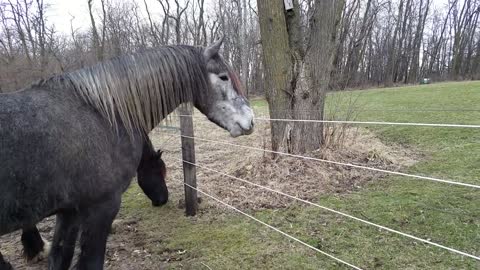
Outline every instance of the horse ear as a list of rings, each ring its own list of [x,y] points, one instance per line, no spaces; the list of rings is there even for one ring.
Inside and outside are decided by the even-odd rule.
[[[224,34],[221,38],[211,45],[205,49],[204,54],[206,60],[208,60],[212,58],[214,56],[218,54],[221,47],[224,41],[225,37]]]
[[[160,159],[162,157],[163,151],[159,150],[157,152],[157,159]]]

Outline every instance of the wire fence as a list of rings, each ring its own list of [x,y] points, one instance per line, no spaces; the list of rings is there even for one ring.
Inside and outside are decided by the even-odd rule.
[[[259,118],[253,118],[257,121],[276,122],[289,122],[312,123],[324,123],[339,124],[362,125],[373,125],[396,126],[405,126],[418,127],[455,128],[480,128],[480,125],[468,124],[462,124],[428,123],[401,122],[391,122],[369,121],[352,121],[330,120],[319,120],[297,119],[281,119]],[[205,117],[201,117],[188,115],[177,115],[180,117],[191,117],[199,119],[205,119]]]
[[[223,205],[230,209],[235,211],[247,217],[252,220],[273,230],[288,238],[297,242],[309,248],[330,258],[338,262],[348,266],[354,269],[363,270],[356,266],[338,258],[311,245],[273,226],[260,220],[249,214],[248,214],[241,210],[225,202],[220,199],[215,197],[200,189],[192,186],[184,182],[184,185],[202,194]]]
[[[186,163],[221,175],[229,178],[235,180],[252,185],[257,187],[289,198],[324,210],[358,221],[371,226],[412,239],[421,242],[455,253],[475,259],[480,261],[480,257],[449,247],[418,237],[393,229],[359,218],[321,205],[316,203],[311,202],[283,192],[264,186],[260,185],[244,179],[227,174],[222,172],[197,163],[192,163],[181,159],[177,159],[178,161]]]
[[[452,112],[456,113],[473,112],[480,112],[480,109],[471,108],[469,109],[452,109],[444,108],[446,109],[434,108],[415,108],[387,109],[365,108],[362,106],[352,106],[348,105],[344,108],[326,108],[323,110],[295,110],[295,112],[325,112],[325,114],[331,113],[354,112],[358,113],[367,112],[394,112],[411,113],[426,112],[424,113]],[[258,111],[269,113],[268,109],[266,107],[265,109],[261,109]],[[274,110],[277,112],[291,112],[291,110]]]
[[[360,218],[351,215],[298,197],[293,195],[240,178],[200,164],[180,159],[176,159],[180,162],[194,166],[198,168],[210,171],[234,180],[242,182],[270,192],[275,193],[294,200],[362,223],[389,232],[429,245],[463,256],[480,261],[480,257],[475,255],[422,238],[406,233]],[[224,141],[214,140],[193,136],[172,134],[169,140],[173,137],[177,137],[230,146],[269,153],[290,157],[314,161],[366,170],[429,181],[476,189],[480,189],[480,185],[473,184],[419,175],[405,173],[376,168],[355,164],[335,161],[293,154],[250,146],[236,144]],[[449,128],[460,128],[473,129],[480,128],[480,125],[464,124],[446,124],[424,123],[377,122],[314,120],[281,119],[255,118],[256,121],[276,122],[330,123],[337,124],[381,125],[398,126]],[[185,183],[184,185],[241,214],[279,233],[284,236],[301,244],[338,262],[348,266],[354,269],[362,269],[354,265],[340,259],[315,247],[310,245],[299,239],[250,215],[239,209],[213,196],[202,190]],[[190,117],[199,118],[190,115],[177,115],[180,117]]]
[[[247,149],[286,156],[289,157],[298,158],[306,160],[316,161],[330,164],[349,167],[383,173],[400,176],[408,177],[423,180],[425,180],[442,183],[471,188],[480,189],[480,185],[478,185],[456,181],[448,180],[425,176],[411,174],[393,171],[354,164],[334,161],[299,155],[265,149],[250,146],[235,144],[223,141],[213,140],[203,138],[199,137],[194,137],[183,135],[172,135],[174,136],[197,140],[207,142],[226,145]]]
[[[480,128],[480,125],[451,124],[445,124],[425,123],[421,123],[387,122],[363,121],[351,121],[329,120],[310,120],[288,119],[277,119],[259,118],[255,118],[255,120],[259,121],[282,122],[291,122],[314,123],[321,123],[344,124],[367,125],[377,125],[400,126],[405,126],[428,127],[433,127],[454,128]]]
[[[470,108],[472,109],[452,109],[444,108],[446,109],[436,108],[428,108],[420,109],[416,108],[408,109],[410,108],[394,109],[387,109],[365,108],[362,106],[352,106],[354,107],[334,108],[325,108],[325,113],[332,112],[346,112],[344,111],[353,112],[403,112],[407,113],[412,112],[412,113],[421,112],[480,112],[480,109]],[[297,112],[318,112],[321,110],[309,110],[304,109],[300,110],[294,110]],[[291,110],[274,110],[280,112],[291,112]]]

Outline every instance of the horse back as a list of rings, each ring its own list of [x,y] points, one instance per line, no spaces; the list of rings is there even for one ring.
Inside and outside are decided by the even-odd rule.
[[[63,91],[38,87],[0,96],[0,234],[34,224],[46,216],[61,208],[79,208],[102,199],[107,194],[125,189],[134,175],[141,156],[141,145],[119,133],[115,133],[106,121],[94,110],[70,91]]]

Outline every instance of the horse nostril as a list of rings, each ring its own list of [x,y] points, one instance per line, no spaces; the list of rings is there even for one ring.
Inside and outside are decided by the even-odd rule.
[[[155,207],[159,207],[164,205],[168,202],[168,198],[165,198],[163,199],[152,201],[152,205]]]

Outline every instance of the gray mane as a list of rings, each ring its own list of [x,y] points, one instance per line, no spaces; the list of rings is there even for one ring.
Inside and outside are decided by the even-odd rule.
[[[182,102],[187,101],[193,101],[193,96],[200,100],[204,100],[209,85],[206,64],[203,54],[203,48],[188,46],[167,46],[117,58],[100,63],[94,66],[70,72],[59,77],[73,84],[75,91],[106,118],[114,128],[118,128],[118,118],[130,135],[135,131],[142,131],[146,135],[150,131]]]

